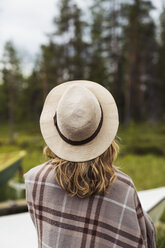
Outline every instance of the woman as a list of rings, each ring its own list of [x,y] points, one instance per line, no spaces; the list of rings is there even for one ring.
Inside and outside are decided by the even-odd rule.
[[[114,167],[113,162],[117,155],[118,147],[114,140],[118,129],[118,111],[114,100],[111,94],[105,88],[98,84],[90,81],[81,80],[64,83],[52,89],[46,98],[40,119],[40,126],[43,137],[47,145],[45,152],[50,159],[49,161],[41,165],[35,167],[25,174],[26,196],[29,211],[37,231],[38,237],[38,247],[49,248],[86,248],[90,247],[105,248],[110,247],[114,248],[121,247],[127,248],[140,247],[155,247],[155,234],[153,225],[149,218],[144,212],[139,201],[135,187],[131,179],[126,175]]]

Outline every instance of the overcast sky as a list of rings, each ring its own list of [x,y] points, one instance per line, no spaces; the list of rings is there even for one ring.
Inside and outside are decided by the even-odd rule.
[[[30,60],[30,57],[35,55],[39,49],[39,46],[47,41],[46,33],[50,33],[53,29],[52,24],[52,20],[54,16],[57,11],[57,0],[1,0],[0,3],[0,58],[4,44],[8,40],[13,40],[14,44],[22,51],[22,54],[28,55]],[[153,0],[154,5],[159,9],[153,12],[154,18],[157,18],[159,13],[161,9],[162,0]],[[78,0],[82,5],[82,2],[90,2],[88,1]]]

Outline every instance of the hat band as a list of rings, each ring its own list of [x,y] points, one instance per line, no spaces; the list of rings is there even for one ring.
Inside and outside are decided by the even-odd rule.
[[[58,132],[60,136],[65,142],[69,144],[74,145],[76,146],[85,144],[89,142],[95,138],[99,132],[101,128],[103,121],[103,112],[100,104],[101,112],[101,118],[98,126],[96,130],[89,138],[79,141],[74,141],[69,139],[62,134],[58,126],[57,121],[57,116],[56,112],[53,118],[54,120],[54,125],[55,125]]]

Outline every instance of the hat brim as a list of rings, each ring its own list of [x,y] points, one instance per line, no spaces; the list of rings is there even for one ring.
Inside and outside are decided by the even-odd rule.
[[[117,106],[113,97],[109,91],[99,84],[91,81],[81,80],[74,80],[59,85],[52,89],[49,93],[46,98],[40,118],[40,127],[42,135],[46,143],[51,150],[53,152],[59,157],[65,160],[76,162],[81,162],[90,160],[95,158],[99,156],[106,151],[111,144],[115,137],[118,129],[119,121]],[[95,138],[89,142],[85,144],[76,146],[66,143],[60,136],[54,124],[53,118],[55,114],[59,100],[68,86],[72,85],[75,84],[79,84],[89,89],[97,98],[102,107],[103,113],[103,121],[102,126],[99,132]]]

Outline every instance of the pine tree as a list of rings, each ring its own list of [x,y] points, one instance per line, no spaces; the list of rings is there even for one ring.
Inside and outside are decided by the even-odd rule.
[[[139,121],[143,119],[143,115],[144,101],[143,103],[144,95],[144,90],[146,86],[142,81],[146,73],[143,68],[145,59],[144,54],[146,55],[145,51],[151,38],[148,35],[149,29],[153,27],[153,22],[150,16],[150,11],[152,7],[151,1],[138,0],[134,0],[131,4],[124,4],[122,7],[122,16],[125,21],[127,25],[124,28],[124,45],[123,49],[125,52],[125,61],[126,59],[125,68],[125,122],[129,122],[131,118]],[[154,35],[151,37],[155,39]],[[151,54],[154,51],[150,51]]]
[[[122,47],[122,26],[121,9],[121,5],[120,0],[111,0],[113,1],[104,0],[105,5],[104,18],[105,18],[104,39],[106,43],[105,45],[107,56],[107,66],[111,83],[111,90],[119,107],[119,112],[121,121],[123,119],[123,115],[124,97],[123,98],[124,93],[124,89],[123,80],[124,75],[123,69],[124,59]],[[121,2],[124,3],[124,1]]]
[[[51,89],[56,85],[62,82],[63,82],[63,69],[62,71],[63,65],[63,45],[57,44],[55,43],[51,40],[48,41],[50,42],[46,45],[42,45],[41,48],[41,59],[39,63],[40,65],[41,79],[43,91],[43,100]]]
[[[71,0],[63,0],[59,2],[59,14],[54,19],[54,32],[49,35],[49,41],[47,45],[42,45],[41,50],[42,50],[41,69],[42,76],[44,97],[45,97],[48,91],[57,84],[69,80],[81,79],[85,77],[86,71],[86,57],[87,43],[83,40],[84,34],[84,30],[86,26],[86,22],[83,20],[82,13],[81,9]]]
[[[9,131],[10,143],[14,143],[14,122],[18,117],[19,119],[20,105],[20,97],[22,93],[23,89],[23,78],[20,66],[20,60],[19,60],[17,52],[14,46],[11,41],[7,41],[4,47],[4,52],[2,62],[3,66],[2,73],[4,89],[6,93],[6,98],[7,102],[3,104],[7,104],[8,112],[9,127]]]
[[[91,26],[91,30],[90,35],[91,39],[89,49],[89,56],[90,60],[89,65],[89,79],[93,81],[97,82],[108,88],[109,88],[109,81],[107,67],[107,62],[106,60],[107,54],[105,54],[105,41],[103,35],[105,19],[104,18],[104,7],[102,1],[95,1],[90,9],[91,11],[91,20],[92,18]]]
[[[71,57],[71,75],[72,79],[76,80],[77,79],[81,79],[86,78],[86,71],[87,51],[87,46],[88,46],[87,42],[85,42],[83,38],[84,36],[84,31],[87,26],[87,23],[83,20],[82,15],[82,10],[75,4],[74,3],[72,12],[73,30],[73,35],[71,39],[71,46],[72,54],[70,55]]]
[[[58,65],[59,69],[62,73],[62,77],[61,80],[64,81],[72,79],[71,74],[72,70],[71,55],[71,40],[73,29],[72,15],[72,11],[73,7],[72,0],[63,0],[59,2],[59,15],[55,18],[54,19],[54,23],[55,31],[52,36],[54,43],[60,45],[60,53],[59,58],[56,58],[57,60],[60,59]]]
[[[91,9],[91,17],[92,21],[91,28],[91,41],[90,52],[91,62],[89,66],[90,72],[90,79],[91,79],[104,85],[108,89],[112,92],[119,107],[120,115],[122,118],[123,104],[123,60],[123,56],[121,48],[122,46],[121,33],[121,29],[120,4],[119,0],[107,1],[109,0],[94,0]]]
[[[165,103],[165,71],[164,67],[165,49],[165,8],[163,8],[163,10],[160,16],[160,23],[161,27],[160,28],[161,32],[160,37],[160,43],[159,56],[158,69],[160,80],[160,89],[161,103],[162,109],[161,107],[162,116],[165,117],[164,113]]]
[[[40,114],[42,110],[44,100],[43,97],[43,87],[41,83],[42,81],[42,73],[41,75],[40,70],[35,62],[35,67],[32,72],[30,76],[26,79],[26,87],[24,90],[24,105],[25,119],[29,121],[38,121],[39,119]]]
[[[150,21],[146,27],[144,34],[143,41],[143,50],[141,66],[141,75],[140,82],[141,80],[142,102],[142,108],[141,110],[142,120],[146,119],[150,122],[156,122],[158,119],[160,112],[160,81],[157,68],[158,60],[158,48],[159,48],[158,44],[156,40],[156,27],[154,22]]]

